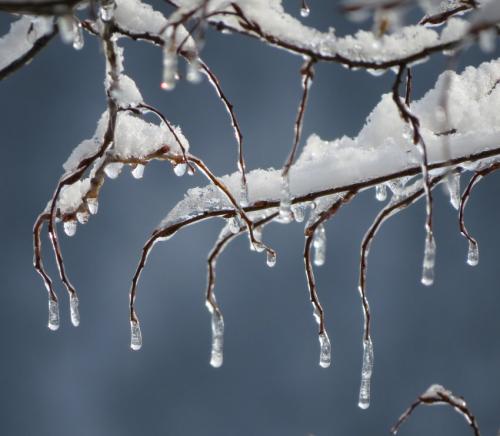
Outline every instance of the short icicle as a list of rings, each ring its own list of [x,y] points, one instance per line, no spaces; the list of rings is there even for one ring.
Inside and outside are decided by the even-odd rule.
[[[323,223],[316,228],[313,239],[314,254],[313,261],[315,266],[320,266],[324,265],[326,257],[326,233]]]
[[[220,312],[216,311],[211,304],[207,301],[207,307],[211,315],[212,342],[211,345],[211,354],[210,365],[215,368],[220,367],[223,363],[223,354],[224,332],[224,323],[223,318]]]
[[[282,176],[281,198],[279,210],[280,222],[285,223],[289,223],[293,220],[292,205],[292,199],[291,195],[289,182],[289,178],[288,174]]]
[[[452,172],[447,176],[446,186],[449,194],[450,200],[451,205],[457,210],[459,209],[460,205],[460,173],[456,172]]]
[[[422,275],[421,282],[426,286],[431,286],[434,281],[434,271],[436,251],[436,246],[434,238],[432,232],[428,231],[426,236],[425,243],[425,247],[424,254]]]
[[[72,325],[76,327],[79,326],[80,322],[79,305],[79,301],[78,296],[74,293],[73,293],[70,298],[70,314]]]
[[[376,186],[375,190],[375,194],[376,200],[381,202],[386,200],[387,198],[387,188],[386,184],[380,184]]]
[[[319,365],[323,368],[328,368],[331,363],[331,344],[327,333],[328,332],[324,331],[319,334],[320,350],[320,356]]]
[[[58,329],[60,324],[59,309],[58,301],[53,299],[49,298],[48,305],[48,328],[53,331],[59,330]]]
[[[370,388],[371,378],[373,370],[373,347],[372,343],[371,338],[363,340],[363,354],[361,376],[361,380],[358,406],[362,409],[367,409],[370,405]]]
[[[471,266],[475,266],[478,265],[479,261],[479,248],[477,242],[473,241],[469,241],[468,250],[467,260],[467,264]]]
[[[141,349],[142,345],[142,335],[140,327],[140,324],[138,320],[133,320],[130,322],[131,326],[131,339],[130,346],[132,350],[136,351]]]

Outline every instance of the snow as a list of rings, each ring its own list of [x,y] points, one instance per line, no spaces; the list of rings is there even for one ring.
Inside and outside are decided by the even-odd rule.
[[[293,198],[338,187],[346,186],[382,177],[420,166],[421,158],[416,148],[407,137],[404,123],[401,119],[391,94],[386,94],[368,117],[365,125],[355,138],[344,137],[331,141],[324,141],[316,133],[309,137],[302,152],[290,172],[290,191]],[[436,111],[442,111],[440,105],[443,88],[447,82],[446,75],[451,75],[452,79],[448,93],[450,111],[449,122],[458,132],[446,136],[452,158],[460,158],[498,147],[498,136],[500,132],[500,113],[496,110],[500,105],[500,86],[495,86],[500,76],[500,59],[481,64],[478,68],[467,67],[461,75],[450,72],[443,73],[439,78],[435,87],[412,105],[412,110],[421,120],[421,132],[426,142],[430,164],[446,161],[450,158],[443,142],[444,136],[439,136],[444,126],[443,117],[436,117]],[[191,216],[202,215],[205,211],[228,210],[234,209],[216,187],[210,185],[203,188],[192,188],[160,224],[162,228]],[[271,168],[251,170],[247,175],[250,204],[265,201],[279,202],[282,197],[282,185],[281,170]],[[230,189],[235,198],[239,199],[240,185],[240,172],[221,177],[221,181]],[[465,163],[461,167],[468,170],[476,168],[478,164]],[[495,157],[481,161],[482,166],[499,158]]]
[[[35,41],[53,31],[53,21],[51,18],[39,17],[35,18],[33,17],[25,16],[11,24],[9,32],[0,39],[0,71],[13,62],[20,58],[32,49]]]

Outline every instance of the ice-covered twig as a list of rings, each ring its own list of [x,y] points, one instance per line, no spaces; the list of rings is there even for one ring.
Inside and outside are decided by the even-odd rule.
[[[430,386],[423,394],[419,396],[415,402],[403,413],[396,423],[391,429],[391,434],[397,434],[401,425],[411,416],[415,409],[421,405],[426,405],[430,406],[435,405],[448,405],[464,417],[475,436],[480,436],[479,426],[475,417],[472,413],[464,399],[456,396],[450,391],[440,385],[435,384]]]

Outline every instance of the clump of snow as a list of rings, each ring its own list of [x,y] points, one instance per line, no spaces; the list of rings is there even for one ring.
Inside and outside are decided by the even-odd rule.
[[[66,214],[73,213],[82,205],[82,200],[88,192],[90,188],[90,179],[86,178],[87,179],[80,180],[70,185],[65,186],[62,188],[59,196],[57,205],[61,212],[61,213]]]
[[[143,102],[143,98],[134,81],[127,75],[121,74],[119,77],[117,84],[113,88],[111,92],[112,97],[117,103],[121,107],[135,107]]]

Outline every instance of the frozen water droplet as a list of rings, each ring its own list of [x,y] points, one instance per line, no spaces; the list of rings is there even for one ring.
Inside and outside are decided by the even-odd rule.
[[[172,90],[175,88],[177,77],[177,55],[174,48],[170,47],[166,41],[165,46],[163,52],[163,72],[162,79],[161,88],[165,90]]]
[[[187,168],[187,164],[184,162],[183,162],[176,164],[174,167],[174,171],[175,175],[179,177],[183,176],[186,172]]]
[[[215,368],[217,368],[221,366],[223,362],[223,353],[224,331],[224,322],[222,316],[215,311],[210,306],[209,309],[211,312],[211,321],[212,335],[211,354],[210,365]]]
[[[186,77],[187,81],[193,84],[197,84],[201,82],[202,78],[199,62],[198,60],[193,60],[187,64],[187,72]]]
[[[326,257],[326,232],[322,223],[316,229],[314,233],[313,240],[314,254],[313,261],[316,266],[320,266],[324,265]]]
[[[142,345],[142,335],[140,327],[139,321],[132,321],[130,322],[131,328],[131,339],[130,346],[132,350],[136,351],[141,349]]]
[[[307,4],[303,4],[302,8],[301,6],[300,14],[302,17],[307,18],[310,14],[310,9]]]
[[[433,284],[434,280],[434,267],[435,263],[436,247],[434,238],[431,232],[426,235],[424,252],[423,269],[421,282],[426,286],[429,286]]]
[[[230,218],[228,221],[229,231],[230,229],[231,233],[235,234],[239,233],[241,224],[241,220],[240,220],[239,216],[237,216]]]
[[[367,409],[370,404],[370,386],[371,378],[373,370],[373,346],[370,338],[363,341],[363,354],[361,376],[361,381],[358,406],[362,409]]]
[[[104,169],[105,174],[111,179],[116,179],[119,175],[120,174],[123,167],[123,164],[118,162],[114,162],[106,165]]]
[[[325,332],[320,333],[319,337],[320,347],[320,356],[319,365],[323,368],[328,368],[331,363],[331,346],[329,338],[325,330]]]
[[[84,37],[82,28],[81,23],[77,23],[75,26],[75,32],[73,42],[73,48],[76,50],[81,50],[84,46]]]
[[[76,33],[76,24],[74,19],[72,15],[66,14],[68,15],[63,15],[58,17],[57,22],[58,27],[63,43],[69,44],[73,43]]]
[[[292,207],[292,211],[295,219],[295,221],[300,223],[304,221],[305,217],[306,210],[306,206],[303,204],[299,204]]]
[[[81,224],[85,224],[88,222],[89,218],[89,212],[85,210],[81,211],[79,211],[76,213],[77,221]]]
[[[247,207],[249,204],[248,191],[248,187],[242,180],[240,191],[240,206],[243,207]]]
[[[375,196],[378,201],[385,201],[387,197],[387,186],[384,184],[378,184],[375,189],[376,191]]]
[[[101,5],[99,9],[99,13],[100,17],[104,22],[108,22],[112,20],[114,16],[114,10],[116,6],[114,0],[102,0]]]
[[[77,228],[77,221],[72,219],[66,221],[64,221],[63,226],[65,234],[70,237],[74,236],[76,232]]]
[[[477,242],[469,241],[468,252],[467,258],[467,262],[470,266],[474,266],[478,265],[479,259],[479,250]]]
[[[269,267],[274,267],[276,264],[277,256],[276,258],[276,253],[270,250],[268,250],[267,255],[267,260],[266,260],[268,268]]]
[[[98,201],[96,197],[91,197],[87,198],[87,206],[89,210],[90,214],[94,215],[97,214],[98,210]]]
[[[79,326],[80,322],[79,306],[79,302],[78,298],[76,294],[72,294],[70,298],[70,313],[72,325],[76,327]]]
[[[132,176],[136,179],[140,179],[143,177],[145,166],[142,164],[137,164],[132,170],[131,172]]]
[[[450,202],[453,207],[458,210],[460,206],[460,175],[457,171],[449,174],[446,180],[446,185],[450,198]]]
[[[48,305],[48,328],[53,331],[57,330],[59,327],[60,323],[59,310],[59,306],[57,301],[50,299],[49,298]]]

